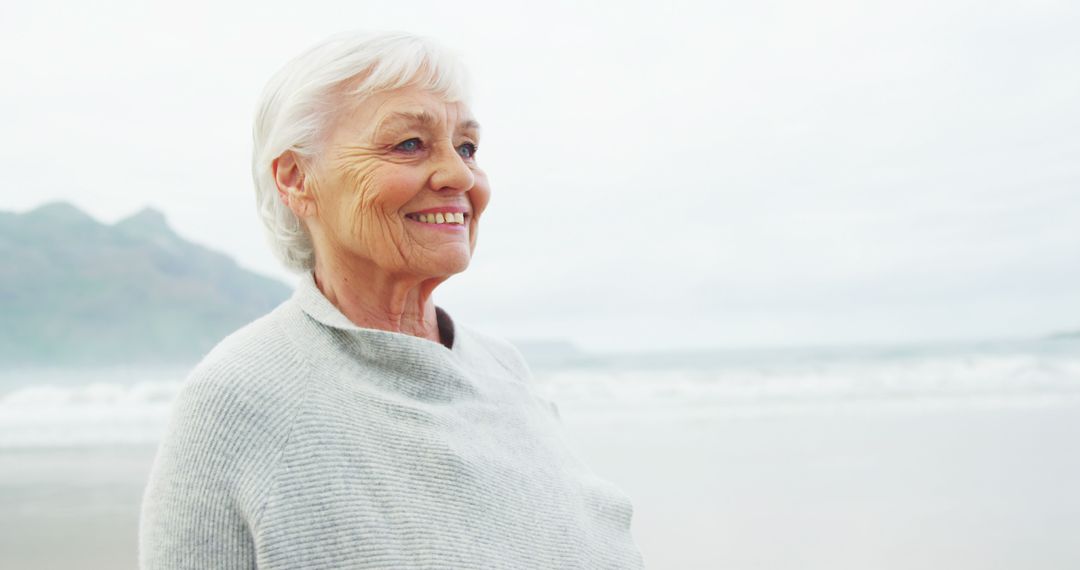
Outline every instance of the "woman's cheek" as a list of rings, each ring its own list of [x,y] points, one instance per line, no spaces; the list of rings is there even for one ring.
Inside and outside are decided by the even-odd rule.
[[[473,208],[474,218],[478,220],[480,215],[486,208],[490,200],[491,192],[486,175],[483,171],[477,169],[475,172],[475,183],[473,189],[470,190],[470,201]]]
[[[377,226],[369,218],[376,214],[376,210],[374,206],[376,187],[370,178],[361,180],[353,186],[355,193],[352,197],[351,207],[345,208],[351,218],[350,226],[357,239],[364,241],[366,232]]]

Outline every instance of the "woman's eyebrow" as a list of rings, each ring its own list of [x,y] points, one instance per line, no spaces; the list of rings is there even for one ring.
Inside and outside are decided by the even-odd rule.
[[[412,112],[404,111],[397,111],[389,114],[383,117],[376,126],[375,132],[379,132],[389,124],[395,123],[418,124],[425,126],[437,126],[439,122],[435,116],[426,111],[416,111]],[[475,120],[471,118],[462,122],[458,126],[458,130],[479,130],[481,125]]]
[[[480,124],[474,119],[469,119],[459,124],[458,129],[462,131],[468,130],[479,131],[480,129]]]
[[[398,124],[419,124],[425,126],[431,126],[437,123],[436,117],[426,111],[396,111],[388,114],[379,120],[376,126],[375,132],[380,132],[384,127],[395,126]]]

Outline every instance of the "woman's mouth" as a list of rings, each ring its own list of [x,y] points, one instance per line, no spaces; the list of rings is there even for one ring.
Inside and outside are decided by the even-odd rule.
[[[422,213],[406,214],[406,217],[412,220],[423,223],[430,224],[465,225],[467,215],[462,212],[438,212],[436,213]]]
[[[432,212],[405,214],[406,218],[419,226],[436,231],[456,233],[468,233],[469,213],[459,212]]]

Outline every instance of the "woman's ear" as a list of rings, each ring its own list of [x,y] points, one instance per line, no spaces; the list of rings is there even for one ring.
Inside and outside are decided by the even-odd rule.
[[[272,162],[272,171],[280,199],[301,220],[314,216],[316,212],[316,202],[310,180],[306,177],[300,161],[293,151],[287,151]]]

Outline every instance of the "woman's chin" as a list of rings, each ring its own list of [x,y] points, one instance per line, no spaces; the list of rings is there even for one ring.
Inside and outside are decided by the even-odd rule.
[[[436,277],[447,277],[465,271],[468,267],[470,259],[466,254],[465,256],[454,256],[447,258],[442,258],[436,262],[422,263],[415,266],[416,273]]]

